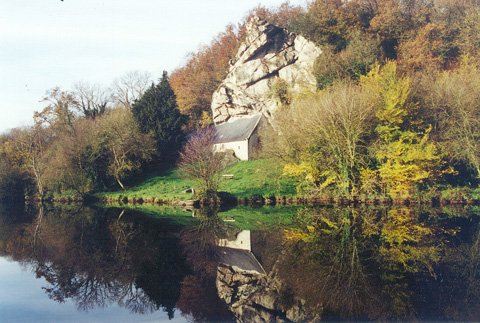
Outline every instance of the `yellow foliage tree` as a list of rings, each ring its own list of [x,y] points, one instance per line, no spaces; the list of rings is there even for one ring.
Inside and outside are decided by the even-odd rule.
[[[411,114],[411,110],[407,102],[410,92],[411,82],[410,78],[402,78],[398,76],[396,63],[388,62],[383,68],[377,67],[360,81],[366,89],[377,93],[376,101],[377,109],[376,114],[379,124],[376,128],[380,144],[376,147],[375,156],[379,164],[378,171],[379,175],[382,180],[385,192],[393,198],[409,198],[416,189],[418,185],[435,176],[441,162],[441,158],[434,143],[429,140],[430,127],[421,134],[405,128],[405,122]]]

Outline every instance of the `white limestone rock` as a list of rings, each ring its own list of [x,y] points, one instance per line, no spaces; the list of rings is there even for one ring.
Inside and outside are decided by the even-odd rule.
[[[262,20],[254,16],[246,25],[247,35],[230,67],[228,75],[213,95],[212,102],[212,110],[215,123],[219,124],[227,121],[233,117],[239,117],[252,114],[261,113],[272,123],[273,115],[279,104],[272,94],[272,86],[280,79],[286,82],[294,92],[305,88],[312,90],[316,88],[316,81],[312,72],[315,60],[323,52],[317,46],[300,35],[295,34]]]

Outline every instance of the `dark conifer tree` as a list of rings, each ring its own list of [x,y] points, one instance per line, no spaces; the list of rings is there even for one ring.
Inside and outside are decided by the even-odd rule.
[[[132,109],[134,117],[142,132],[152,134],[156,142],[158,158],[163,160],[175,158],[184,138],[183,127],[185,123],[185,118],[180,112],[178,108],[175,95],[170,85],[168,75],[165,70],[161,79],[157,85],[153,84],[143,95],[140,99],[133,104]]]

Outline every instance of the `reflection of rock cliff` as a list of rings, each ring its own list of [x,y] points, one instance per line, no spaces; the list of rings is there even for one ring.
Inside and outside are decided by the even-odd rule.
[[[265,270],[250,250],[251,242],[250,231],[242,231],[237,236],[235,240],[222,239],[219,243],[220,247],[219,258],[220,263],[217,269],[216,287],[219,296],[229,307],[239,322],[285,322],[312,321],[318,318],[309,315],[305,308],[305,302],[294,296],[277,277],[277,272],[274,268],[267,276]]]
[[[227,77],[213,96],[212,103],[212,109],[215,123],[223,123],[231,118],[260,112],[270,120],[273,112],[277,109],[278,102],[272,95],[272,85],[280,79],[286,82],[294,91],[303,87],[315,88],[316,82],[312,70],[315,59],[321,54],[321,50],[303,37],[292,33],[254,17],[246,26],[247,34],[245,41],[240,47],[236,57],[232,63]]]
[[[284,322],[315,321],[318,317],[309,317],[305,309],[304,301],[296,298],[284,288],[279,280],[271,276],[267,276],[254,271],[247,271],[234,267],[226,265],[219,265],[217,273],[217,291],[220,298],[224,300],[236,317],[239,322]]]

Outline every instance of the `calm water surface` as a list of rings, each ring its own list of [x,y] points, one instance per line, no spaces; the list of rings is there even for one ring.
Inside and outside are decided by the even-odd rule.
[[[0,207],[0,320],[5,322],[180,321],[256,321],[381,320],[480,320],[480,209],[343,208],[299,209],[266,208],[254,209],[242,208],[219,212],[212,210],[185,211],[170,209],[123,210],[70,206],[57,207],[30,207],[19,209]]]

